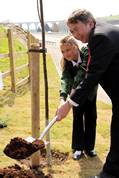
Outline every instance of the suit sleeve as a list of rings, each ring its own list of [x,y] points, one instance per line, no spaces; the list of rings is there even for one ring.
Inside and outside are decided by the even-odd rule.
[[[112,52],[113,48],[112,50],[111,44],[109,39],[104,36],[100,35],[96,36],[94,36],[89,43],[89,47],[91,54],[91,60],[88,71],[87,76],[78,86],[75,92],[69,98],[78,104],[79,104],[79,106],[83,104],[87,98],[92,89],[100,82],[102,76],[106,71],[111,62],[113,53]]]

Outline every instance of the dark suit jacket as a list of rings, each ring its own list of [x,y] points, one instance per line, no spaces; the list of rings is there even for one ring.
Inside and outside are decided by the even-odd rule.
[[[103,88],[106,92],[112,101],[119,101],[119,28],[113,26],[109,24],[99,23],[97,23],[95,27],[92,31],[89,37],[88,47],[89,47],[91,55],[91,60],[87,77],[78,87],[76,91],[70,98],[81,106],[84,103],[93,87],[99,83],[100,83]]]

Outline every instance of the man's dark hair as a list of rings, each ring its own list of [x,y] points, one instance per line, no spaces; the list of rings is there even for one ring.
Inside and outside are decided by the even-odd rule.
[[[95,25],[96,21],[92,14],[88,11],[84,9],[77,9],[79,10],[74,10],[76,11],[72,12],[67,21],[67,24],[74,24],[78,22],[79,21],[80,21],[86,24],[89,20],[90,19],[92,19]]]

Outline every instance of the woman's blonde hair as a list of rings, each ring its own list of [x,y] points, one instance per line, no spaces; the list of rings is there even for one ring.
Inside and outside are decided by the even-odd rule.
[[[75,46],[79,49],[78,43],[76,41],[72,35],[68,35],[66,36],[60,40],[60,45],[65,44],[69,44],[73,46]],[[60,63],[62,71],[64,70],[65,62],[65,60],[63,56],[62,57]]]

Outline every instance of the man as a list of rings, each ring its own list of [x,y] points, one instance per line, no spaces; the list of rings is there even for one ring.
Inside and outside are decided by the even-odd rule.
[[[80,9],[73,12],[69,17],[67,21],[68,28],[72,34],[77,40],[81,40],[84,43],[88,43],[89,51],[91,56],[87,74],[84,80],[80,83],[75,91],[63,105],[59,106],[56,113],[57,115],[57,120],[60,120],[67,116],[68,113],[72,106],[82,106],[91,91],[99,82],[103,88],[110,98],[112,103],[112,115],[111,130],[111,134],[110,149],[108,154],[102,171],[99,176],[94,176],[91,178],[119,178],[119,28],[109,24],[99,23],[98,24],[92,14],[89,11]]]

